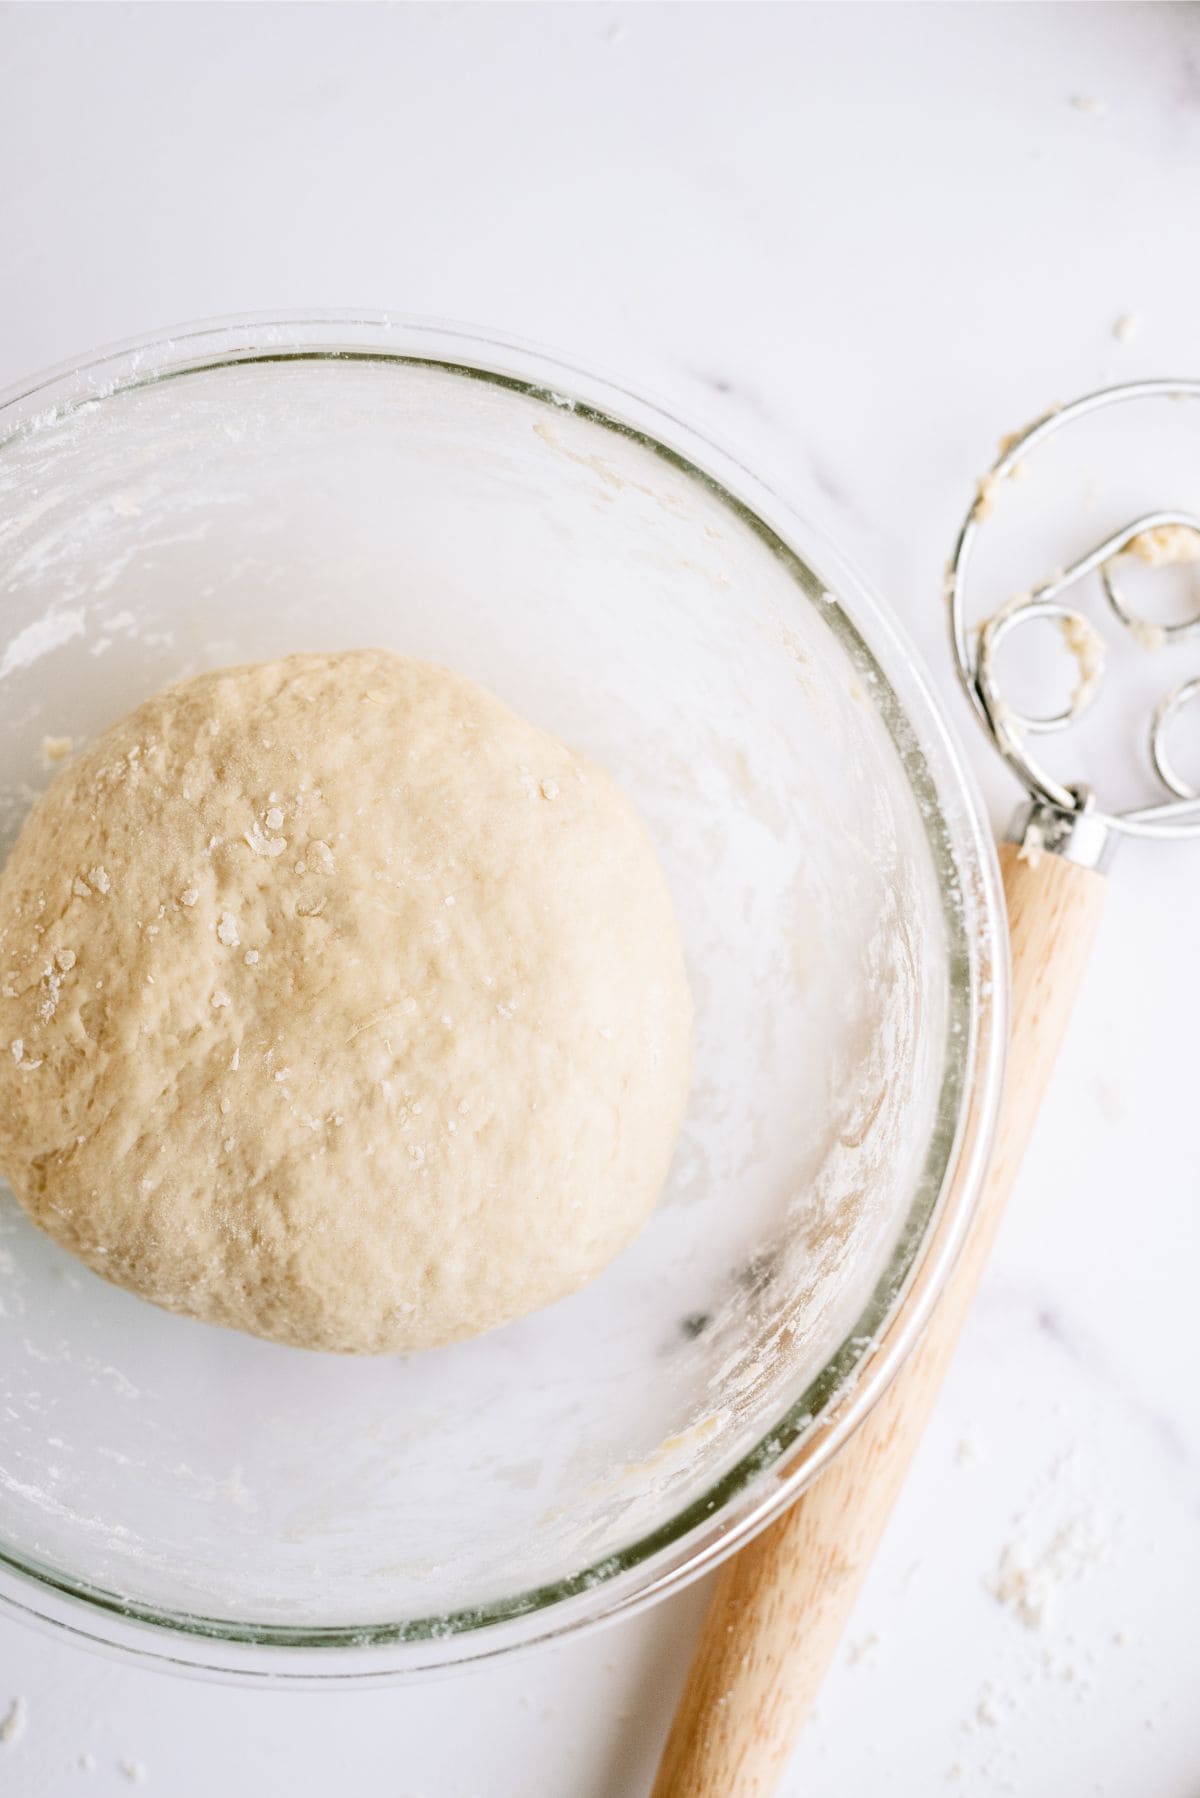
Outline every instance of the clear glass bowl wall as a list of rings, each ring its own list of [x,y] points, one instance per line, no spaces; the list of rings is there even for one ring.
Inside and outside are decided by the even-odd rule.
[[[11,399],[0,422],[0,667],[0,854],[47,775],[38,754],[46,734],[85,741],[155,688],[209,666],[371,643],[456,666],[607,766],[635,798],[653,831],[679,907],[697,1009],[694,1098],[667,1192],[641,1240],[584,1293],[483,1339],[410,1359],[339,1360],[276,1347],[164,1314],[96,1279],[37,1233],[7,1194],[0,1203],[0,1595],[19,1608],[118,1647],[227,1671],[373,1676],[469,1658],[634,1604],[708,1564],[818,1467],[903,1353],[962,1233],[994,1104],[1001,1018],[988,990],[1000,967],[993,875],[971,795],[921,683],[883,621],[827,547],[816,572],[774,529],[771,499],[708,446],[641,402],[521,349],[366,320],[229,325],[115,355]]]

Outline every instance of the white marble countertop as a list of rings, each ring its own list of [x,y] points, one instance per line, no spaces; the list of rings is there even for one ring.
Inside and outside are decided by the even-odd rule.
[[[966,494],[1001,430],[1060,398],[1123,375],[1199,371],[1200,22],[1192,7],[651,6],[32,6],[0,8],[0,380],[181,318],[310,304],[375,306],[470,319],[572,351],[656,392],[731,443],[833,531],[898,612],[931,668],[1001,818],[1013,800],[952,687],[938,600],[940,572]],[[1090,980],[966,1339],[837,1664],[784,1785],[793,1798],[949,1792],[1195,1798],[1200,1782],[1195,1709],[1200,1581],[1200,1437],[1194,1316],[1200,1225],[1196,1119],[1200,849],[1131,847],[1121,855]],[[322,1696],[225,1689],[128,1668],[0,1621],[0,1711],[19,1694],[28,1711],[22,1739],[0,1745],[0,1790],[31,1798],[123,1792],[144,1767],[146,1788],[176,1798],[343,1791],[365,1798],[633,1798],[646,1794],[704,1598],[701,1588],[600,1635],[431,1687]],[[1041,1630],[1027,1627],[987,1590],[1005,1547],[1019,1537],[1040,1553],[1063,1535],[1083,1552]],[[1131,312],[1141,329],[1119,342],[1113,322]]]

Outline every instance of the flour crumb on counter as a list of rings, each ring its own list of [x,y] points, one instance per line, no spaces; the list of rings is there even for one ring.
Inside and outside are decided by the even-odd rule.
[[[130,1759],[123,1759],[118,1762],[118,1769],[128,1782],[132,1784],[144,1784],[147,1778],[147,1769],[144,1763]]]
[[[1142,319],[1140,314],[1134,311],[1121,314],[1114,322],[1112,328],[1112,336],[1118,343],[1129,343],[1136,339],[1142,329]]]
[[[1104,101],[1096,96],[1084,93],[1078,93],[1071,96],[1070,101],[1071,108],[1081,114],[1091,116],[1102,116],[1106,111],[1106,106]]]
[[[1111,1558],[1111,1545],[1093,1518],[1083,1513],[1060,1526],[1039,1550],[1027,1539],[1017,1539],[1004,1546],[988,1588],[999,1603],[1008,1608],[1028,1629],[1041,1630],[1051,1623],[1063,1588],[1079,1581]]]
[[[28,1716],[27,1700],[18,1695],[11,1702],[6,1713],[0,1723],[0,1744],[12,1746],[19,1742],[25,1732]]]
[[[979,1464],[983,1458],[978,1443],[970,1437],[962,1437],[957,1444],[955,1451],[955,1460],[957,1465],[965,1467]]]
[[[880,1641],[878,1632],[873,1631],[850,1646],[847,1658],[847,1664],[853,1666],[874,1661],[877,1657]]]
[[[86,1751],[78,1756],[77,1765],[80,1771],[87,1772],[95,1771],[97,1764],[95,1755]]]
[[[998,1727],[1003,1719],[993,1691],[989,1688],[985,1688],[976,1706],[975,1715],[977,1722],[987,1727]]]

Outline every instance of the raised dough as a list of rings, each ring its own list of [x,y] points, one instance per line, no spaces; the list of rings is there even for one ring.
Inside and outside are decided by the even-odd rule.
[[[0,1168],[35,1221],[100,1274],[170,1309],[303,1347],[381,1353],[430,1346],[485,1330],[569,1293],[601,1270],[646,1222],[668,1170],[689,1087],[691,1008],[673,905],[648,835],[634,808],[606,774],[456,673],[379,651],[300,656],[201,676],[160,694],[115,726],[58,778],[33,811],[0,878]]]

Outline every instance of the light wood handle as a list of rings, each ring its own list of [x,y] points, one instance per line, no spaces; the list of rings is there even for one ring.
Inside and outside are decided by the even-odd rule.
[[[1005,1090],[989,1169],[969,1237],[920,1343],[879,1401],[823,1474],[786,1513],[730,1561],[721,1572],[653,1790],[653,1798],[766,1798],[774,1792],[839,1640],[941,1387],[1061,1044],[1098,923],[1105,887],[1104,877],[1048,854],[1031,867],[1010,844],[1000,854],[1008,907],[1012,956],[1012,1027]]]

